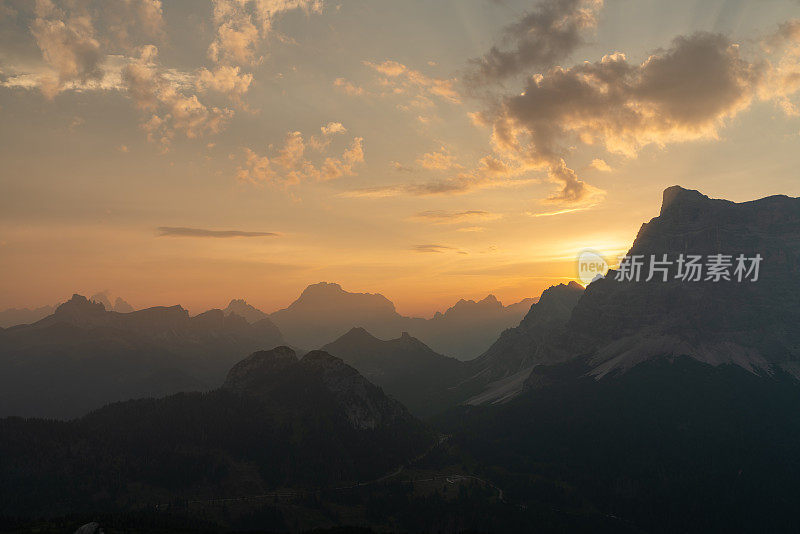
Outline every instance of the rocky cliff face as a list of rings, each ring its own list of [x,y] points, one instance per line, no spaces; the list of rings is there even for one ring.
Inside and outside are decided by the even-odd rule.
[[[696,191],[672,187],[665,190],[660,215],[643,225],[628,255],[643,255],[648,263],[650,255],[676,260],[680,254],[708,256],[718,254],[762,258],[758,280],[705,281],[690,282],[675,278],[678,267],[674,264],[666,282],[658,275],[647,283],[648,269],[645,265],[640,281],[617,281],[617,271],[610,271],[607,277],[590,284],[572,313],[566,328],[570,334],[549,347],[556,361],[569,357],[584,357],[593,376],[602,377],[612,372],[623,372],[644,361],[659,357],[687,356],[714,365],[730,363],[754,372],[770,374],[780,370],[800,376],[800,267],[800,199],[777,196],[741,203],[712,199]]]
[[[550,349],[551,341],[562,335],[573,310],[584,291],[583,287],[575,282],[553,286],[544,291],[537,303],[533,305],[518,327],[505,331],[486,353],[476,360],[475,365],[489,374],[492,380],[499,379],[529,368],[534,364],[548,363],[560,359],[563,355]]]

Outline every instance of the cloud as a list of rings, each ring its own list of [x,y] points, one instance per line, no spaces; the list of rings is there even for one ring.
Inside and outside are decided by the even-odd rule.
[[[36,17],[31,24],[31,31],[46,62],[55,69],[58,77],[45,76],[40,81],[40,90],[49,99],[54,98],[67,83],[75,81],[84,83],[90,80],[100,80],[103,76],[101,65],[104,57],[100,48],[100,43],[96,38],[91,16],[87,10],[68,14],[48,0],[39,0],[36,5]]]
[[[764,69],[760,62],[749,62],[742,57],[739,47],[718,34],[699,33],[676,38],[669,49],[656,51],[641,64],[630,63],[622,53],[606,55],[600,61],[580,64],[569,68],[555,67],[543,74],[532,77],[521,94],[503,98],[496,109],[483,114],[481,119],[492,126],[492,141],[495,151],[507,158],[545,169],[551,181],[559,183],[562,188],[549,199],[568,203],[585,202],[600,191],[587,186],[564,161],[569,146],[576,142],[589,145],[600,144],[609,152],[634,158],[642,147],[652,144],[663,146],[670,143],[714,138],[726,121],[750,105],[763,79]]]
[[[158,236],[181,237],[200,237],[223,238],[252,237],[277,237],[281,235],[273,232],[261,232],[230,230],[213,230],[197,228],[179,227],[157,227]]]
[[[512,161],[505,161],[492,155],[482,157],[473,168],[459,171],[446,178],[423,182],[394,184],[390,185],[365,188],[343,192],[337,196],[349,198],[381,198],[401,196],[426,196],[464,194],[483,189],[506,187],[515,187],[532,183],[539,179],[524,176],[531,168],[522,162]]]
[[[427,196],[464,194],[483,189],[506,187],[515,187],[532,183],[539,180],[533,178],[519,177],[515,175],[520,171],[515,168],[506,175],[495,175],[484,172],[480,168],[470,171],[460,172],[449,178],[424,182],[396,184],[358,189],[341,193],[337,196],[348,198],[382,198],[402,196]]]
[[[338,133],[343,133],[347,131],[345,127],[339,122],[329,122],[328,124],[320,128],[323,135],[329,136]]]
[[[241,99],[247,92],[253,80],[253,75],[250,73],[243,73],[238,66],[223,66],[215,67],[212,72],[206,68],[200,68],[196,84],[199,90],[204,91],[214,91],[225,95],[235,102],[241,103]]]
[[[258,56],[259,46],[269,35],[275,21],[287,12],[300,9],[308,13],[321,13],[323,8],[323,0],[213,0],[213,20],[216,27],[216,35],[208,50],[208,58],[217,63],[239,65],[253,65],[261,61]]]
[[[355,175],[355,166],[364,162],[363,137],[354,137],[339,157],[328,156],[315,163],[306,156],[306,143],[300,131],[287,133],[284,143],[274,156],[260,155],[249,148],[244,148],[245,158],[244,163],[237,167],[236,176],[238,180],[255,184],[264,183],[277,184],[285,186],[295,185],[303,181],[327,181],[346,176]],[[341,124],[331,122],[321,128],[324,137],[347,131]],[[309,144],[317,150],[325,150],[330,143],[317,140]]]
[[[416,220],[431,222],[438,224],[449,224],[460,223],[466,221],[487,221],[499,219],[501,215],[481,210],[469,210],[457,212],[451,211],[424,211],[417,214],[412,218]]]
[[[559,215],[582,211],[589,209],[597,204],[592,204],[586,206],[574,208],[567,208],[554,211],[542,212],[531,212],[529,211],[525,213],[532,217],[542,217]]]
[[[320,152],[324,151],[330,144],[334,135],[341,133],[344,133],[348,130],[339,122],[330,122],[320,128],[321,134],[320,136],[312,135],[308,143],[309,147]]]
[[[335,79],[333,85],[337,88],[343,91],[350,96],[362,96],[366,94],[366,92],[364,88],[357,85],[341,77]]]
[[[420,245],[417,245],[412,248],[417,252],[424,253],[442,253],[450,251],[458,251],[455,247],[437,244],[424,244]]]
[[[599,171],[604,172],[610,172],[613,170],[605,160],[597,158],[592,160],[589,166]]]
[[[396,161],[390,161],[389,164],[393,169],[399,172],[406,172],[411,173],[415,172],[415,168],[408,166]]]
[[[103,2],[91,6],[89,2],[54,2],[50,0],[37,0],[33,10],[34,16],[29,28],[46,62],[53,71],[41,73],[34,82],[26,85],[40,89],[46,98],[51,99],[65,89],[99,88],[108,89],[110,84],[106,79],[106,64],[113,54],[134,49],[134,43],[147,39],[159,38],[163,33],[162,7],[160,0],[127,0],[123,2]],[[16,85],[25,86],[22,79],[18,79]]]
[[[441,151],[426,153],[416,160],[416,163],[422,167],[429,170],[447,170],[456,167],[460,167],[446,148],[442,147]]]
[[[532,68],[550,67],[569,56],[576,48],[584,43],[584,33],[588,30],[596,27],[598,14],[603,4],[603,0],[543,0],[530,12],[504,30],[503,41],[510,45],[506,50],[494,45],[482,58],[471,60],[470,67],[465,79],[468,85],[474,87],[498,83],[507,78],[524,72]]]
[[[387,59],[382,62],[377,62],[364,61],[363,63],[381,75],[380,83],[384,89],[380,94],[382,96],[403,95],[408,98],[408,104],[401,106],[401,109],[408,110],[415,108],[425,108],[433,106],[433,99],[441,100],[452,103],[461,103],[460,96],[455,88],[457,79],[441,79],[428,76],[417,70],[412,69],[403,64],[396,61]]]
[[[142,127],[147,133],[148,140],[158,144],[164,153],[168,150],[176,132],[182,132],[187,138],[196,139],[208,134],[215,134],[221,131],[233,114],[232,110],[203,104],[192,91],[194,87],[193,80],[173,76],[171,72],[160,67],[156,61],[158,51],[155,46],[149,45],[141,48],[139,58],[133,60],[122,69],[122,84],[127,90],[129,96],[138,108],[151,113],[149,119],[142,123]]]

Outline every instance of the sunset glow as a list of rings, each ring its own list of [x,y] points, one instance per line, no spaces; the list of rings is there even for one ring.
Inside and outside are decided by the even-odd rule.
[[[642,221],[657,216],[663,188],[675,184],[739,202],[776,194],[800,195],[797,100],[800,48],[797,2],[774,0],[766,10],[758,2],[590,0],[559,3],[559,12],[533,11],[529,2],[472,0],[395,2],[307,0],[278,1],[66,2],[0,0],[0,308],[38,306],[104,290],[123,296],[136,307],[181,304],[195,314],[241,296],[268,313],[286,306],[309,284],[330,280],[350,291],[384,294],[403,314],[429,316],[462,298],[479,299],[491,293],[507,304],[538,295],[551,284],[575,278],[575,255],[589,247],[614,260],[630,247]]]

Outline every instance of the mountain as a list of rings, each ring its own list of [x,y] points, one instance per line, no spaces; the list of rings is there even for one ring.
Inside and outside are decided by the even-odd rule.
[[[415,323],[411,328],[414,335],[426,341],[432,348],[445,354],[452,355],[462,360],[467,360],[477,357],[487,350],[500,333],[509,328],[517,325],[530,309],[536,299],[529,298],[506,307],[492,294],[480,301],[466,300],[462,299],[443,313],[437,312],[432,319],[423,322]]]
[[[530,309],[518,326],[504,331],[488,350],[474,360],[466,362],[467,376],[458,383],[457,387],[463,400],[473,404],[497,403],[507,400],[522,391],[525,381],[535,366],[550,361],[552,355],[547,352],[550,348],[552,340],[565,333],[566,326],[572,311],[585,289],[574,281],[567,284],[559,284],[546,289]]]
[[[526,299],[516,304],[504,307],[492,294],[479,302],[463,299],[444,313],[438,313],[430,319],[407,317],[399,314],[390,300],[380,294],[350,293],[337,284],[322,282],[307,287],[296,301],[286,308],[270,315],[290,344],[308,348],[320,347],[337,339],[354,327],[362,327],[382,339],[395,338],[406,332],[419,339],[440,353],[463,360],[471,359],[485,351],[503,330],[516,325],[529,309],[533,299]]]
[[[391,337],[398,334],[410,320],[397,313],[393,304],[381,294],[353,293],[345,291],[339,284],[322,282],[307,287],[296,301],[286,308],[273,313],[269,316],[276,324],[290,344],[308,348],[318,348],[338,338],[355,326],[361,326],[381,337]]]
[[[458,381],[465,375],[466,365],[461,361],[438,354],[419,340],[404,332],[399,338],[385,341],[373,336],[363,328],[353,328],[347,333],[322,349],[352,366],[373,383],[381,387],[390,395],[398,399],[415,414],[420,416],[429,415],[451,405],[456,404],[458,400],[447,386]]]
[[[299,360],[287,346],[273,349],[254,353],[232,367],[222,387],[206,393],[181,393],[164,398],[136,400],[113,404],[70,422],[12,418],[0,420],[0,516],[45,516],[66,513],[132,511],[181,499],[207,499],[227,496],[260,495],[269,491],[348,484],[381,477],[434,444],[435,436],[398,403],[337,358],[316,350]]]
[[[120,313],[130,313],[136,310],[131,305],[121,298],[117,297],[114,302],[113,311]]]
[[[547,315],[556,321],[553,331],[518,343],[526,350],[518,352],[513,341],[540,319],[533,314],[556,295],[543,295],[517,330],[505,334],[483,359],[515,365],[498,367],[510,373],[517,365],[532,367],[523,386],[493,405],[459,407],[433,419],[439,430],[453,436],[453,446],[459,448],[500,485],[513,485],[521,506],[533,505],[543,495],[543,480],[559,480],[560,488],[550,488],[551,499],[578,502],[645,532],[783,532],[797,529],[796,501],[800,498],[800,464],[796,452],[800,446],[800,328],[800,199],[777,196],[741,203],[712,199],[696,191],[673,187],[666,189],[660,214],[641,227],[628,256],[644,256],[643,278],[617,279],[631,267],[630,263],[591,283],[583,292],[556,287],[565,299]],[[717,254],[761,258],[759,277],[714,281],[713,270],[704,272],[699,282],[678,277],[677,264],[666,274],[647,281],[650,266],[666,267],[649,260],[676,261],[680,254],[701,256],[706,264]]]
[[[35,309],[23,308],[12,308],[0,311],[0,327],[5,328],[22,324],[29,324],[37,321],[49,315],[54,311],[55,307],[51,306],[43,306]]]
[[[250,323],[255,323],[264,320],[269,320],[269,315],[251,305],[250,305],[243,299],[233,299],[223,311],[225,315],[235,314],[242,317]]]
[[[284,344],[280,333],[268,319],[251,324],[235,314],[227,316],[220,310],[214,310],[192,317],[180,306],[150,308],[128,313],[106,311],[103,304],[75,294],[69,301],[59,306],[54,313],[30,325],[19,325],[0,332],[0,415],[16,415],[67,418],[76,417],[109,402],[144,396],[160,396],[180,391],[206,390],[221,384],[231,364],[253,351]]]
[[[104,308],[109,311],[113,311],[121,313],[130,313],[135,309],[128,303],[120,297],[116,297],[112,306],[111,297],[107,291],[103,291],[95,294],[88,298],[89,300],[103,304]]]
[[[590,375],[600,378],[616,372],[626,372],[638,364],[656,358],[686,356],[716,366],[732,363],[756,374],[786,373],[800,378],[800,288],[797,282],[800,271],[800,198],[777,196],[741,203],[712,199],[698,192],[674,186],[665,190],[660,215],[642,226],[628,254],[676,261],[680,254],[707,257],[719,254],[731,257],[730,280],[713,280],[686,281],[677,277],[677,265],[673,265],[666,282],[660,277],[650,281],[617,280],[618,271],[610,271],[606,277],[590,284],[574,309],[566,327],[568,334],[560,337],[545,350],[544,364],[562,361],[581,354]],[[740,283],[734,273],[736,259],[740,255],[749,258],[762,256],[758,280],[744,279]]]

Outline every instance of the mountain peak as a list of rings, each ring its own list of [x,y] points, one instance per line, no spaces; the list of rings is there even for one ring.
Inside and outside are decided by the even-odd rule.
[[[268,351],[257,351],[239,362],[231,368],[224,383],[223,388],[241,391],[247,391],[254,390],[272,374],[276,371],[287,367],[298,362],[295,352],[290,347],[280,346]]]
[[[301,298],[305,296],[316,296],[321,295],[325,296],[336,295],[346,293],[338,283],[323,282],[312,284],[306,287],[301,294]]]
[[[78,294],[74,294],[67,302],[61,304],[57,307],[55,312],[56,314],[73,313],[80,313],[97,314],[105,312],[106,310],[105,306],[99,302],[90,300],[83,296]]]
[[[364,327],[353,327],[349,331],[339,338],[339,340],[350,342],[359,342],[370,341],[368,342],[380,341],[380,340],[367,331]]]
[[[690,205],[696,205],[699,203],[710,200],[710,198],[696,190],[686,189],[680,186],[676,185],[665,189],[663,193],[663,197],[661,209],[661,215],[676,206]]]
[[[245,299],[232,299],[228,305],[223,311],[225,315],[229,315],[234,314],[244,318],[249,323],[254,323],[268,318],[267,314],[247,303]]]

